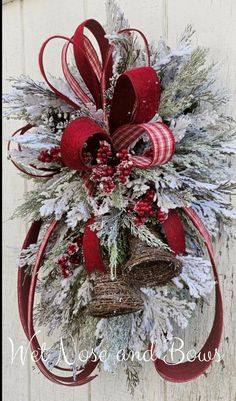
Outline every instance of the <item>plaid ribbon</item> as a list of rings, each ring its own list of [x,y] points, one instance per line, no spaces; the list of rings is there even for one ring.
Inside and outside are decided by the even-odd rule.
[[[142,137],[145,133],[146,134],[151,144],[152,148],[152,157],[142,156],[131,156],[130,160],[132,161],[135,167],[145,168],[150,167],[157,165],[161,165],[166,163],[170,160],[174,153],[175,149],[175,139],[173,134],[169,128],[164,124],[160,122],[155,123],[132,125],[124,125],[117,129],[114,133],[112,137],[112,142],[115,149],[117,152],[123,148],[127,148],[138,139]]]

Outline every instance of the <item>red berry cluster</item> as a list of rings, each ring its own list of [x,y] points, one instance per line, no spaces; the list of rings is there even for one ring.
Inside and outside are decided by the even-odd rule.
[[[59,266],[60,272],[63,277],[63,278],[67,278],[73,274],[72,267],[72,266],[80,263],[81,261],[81,254],[82,236],[80,236],[76,238],[75,237],[74,241],[68,244],[65,251],[63,255],[60,255],[57,261],[57,262]]]
[[[125,184],[127,178],[130,174],[133,164],[130,160],[130,156],[127,149],[122,149],[118,154],[117,152],[116,159],[113,155],[110,144],[104,142],[100,142],[100,146],[98,150],[96,159],[98,164],[94,168],[91,176],[91,180],[97,183],[98,186],[103,190],[108,193],[112,192],[115,189],[117,181]],[[117,166],[117,158],[119,163]]]
[[[91,179],[95,182],[96,182],[99,187],[103,190],[108,193],[112,191],[115,187],[114,176],[113,178],[114,171],[113,167],[106,164],[101,164],[93,168],[93,172],[91,176]]]
[[[108,163],[108,159],[111,159],[113,155],[110,144],[109,144],[105,142],[100,142],[100,145],[97,154],[97,162],[100,164],[106,164]]]
[[[38,160],[44,163],[46,163],[55,162],[60,164],[62,163],[61,154],[61,150],[60,146],[56,146],[48,150],[43,150],[39,153],[38,158]]]
[[[117,158],[120,159],[120,163],[117,168],[117,173],[119,181],[123,184],[125,184],[128,176],[130,175],[133,166],[133,162],[130,160],[130,156],[127,150],[128,149],[122,149],[121,151],[116,154]]]
[[[136,214],[134,221],[137,225],[141,225],[145,223],[146,222],[148,218],[153,218],[157,219],[160,223],[164,222],[167,218],[167,215],[163,212],[159,208],[154,201],[155,195],[155,190],[150,188],[142,198],[138,200],[138,202],[133,206],[129,206],[128,212],[135,212]]]
[[[113,178],[107,178],[101,185],[103,190],[105,190],[105,192],[109,193],[113,191],[114,190],[116,186],[113,180],[111,179]]]

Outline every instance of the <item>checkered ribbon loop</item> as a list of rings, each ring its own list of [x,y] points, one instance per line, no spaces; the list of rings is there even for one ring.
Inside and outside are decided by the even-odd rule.
[[[144,168],[151,167],[157,165],[161,165],[167,163],[172,157],[174,153],[175,149],[175,139],[173,134],[169,128],[164,124],[160,122],[155,123],[151,123],[134,125],[124,125],[117,129],[112,137],[114,149],[117,151],[121,150],[123,148],[127,148],[138,139],[145,135],[147,136],[149,141],[151,145],[151,152],[150,156],[132,155],[131,158],[135,167]]]

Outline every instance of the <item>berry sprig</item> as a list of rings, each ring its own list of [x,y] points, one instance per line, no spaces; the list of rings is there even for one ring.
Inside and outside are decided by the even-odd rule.
[[[82,240],[82,236],[81,236],[74,238],[74,241],[68,244],[65,251],[62,255],[60,255],[57,261],[59,267],[60,273],[64,279],[73,275],[73,265],[76,265],[81,263],[81,252]]]
[[[101,140],[100,145],[97,154],[97,159],[96,157],[97,163],[102,164],[108,164],[108,160],[112,158],[113,157],[113,153],[111,149],[111,145],[106,142],[102,141]]]
[[[133,165],[133,163],[130,159],[130,155],[127,150],[128,149],[122,149],[121,151],[116,154],[117,158],[120,160],[120,164],[117,167],[117,173],[119,181],[123,184],[125,184],[131,172]]]
[[[115,188],[118,182],[125,184],[131,172],[134,163],[130,160],[130,156],[127,149],[123,149],[114,156],[111,149],[111,145],[103,141],[101,142],[98,150],[96,159],[98,164],[93,169],[90,179],[98,185],[96,186],[108,193],[112,192]]]
[[[97,186],[101,188],[103,190],[108,193],[113,191],[112,190],[116,187],[114,180],[114,170],[113,166],[110,166],[105,164],[101,164],[93,168],[93,171],[91,176],[91,180],[97,183]]]
[[[62,164],[61,151],[61,150],[60,146],[56,146],[48,150],[42,150],[39,154],[37,158],[38,158],[38,160],[44,163],[48,163],[55,162],[59,164]]]
[[[136,216],[135,214],[134,220],[135,224],[140,225],[145,224],[149,218],[153,218],[157,220],[161,223],[163,223],[167,218],[167,214],[161,211],[161,210],[154,201],[156,193],[155,190],[150,188],[145,194],[142,198],[139,199],[135,205],[129,205],[128,210],[128,212],[133,213],[135,212]]]

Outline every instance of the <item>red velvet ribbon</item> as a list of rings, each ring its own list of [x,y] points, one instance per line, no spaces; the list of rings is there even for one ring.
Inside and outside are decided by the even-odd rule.
[[[149,67],[139,67],[128,70],[119,76],[116,84],[111,106],[111,110],[109,118],[111,132],[115,132],[115,129],[125,124],[135,124],[147,122],[151,120],[157,111],[160,103],[160,94],[161,94],[159,78],[153,68]]]
[[[96,234],[96,231],[91,229],[91,225],[96,221],[94,217],[88,220],[85,227],[83,238],[83,253],[84,261],[86,268],[86,270],[90,273],[95,270],[97,270],[103,273],[106,271],[104,263],[102,257],[100,247],[100,242]]]
[[[104,130],[96,123],[92,120],[86,117],[81,117],[71,122],[65,129],[62,136],[61,143],[61,149],[62,159],[65,165],[72,169],[81,171],[85,171],[93,168],[95,166],[91,165],[89,166],[85,164],[82,152],[85,144],[88,143],[88,139],[93,140],[93,146],[101,140],[105,140],[110,142],[110,138]]]

